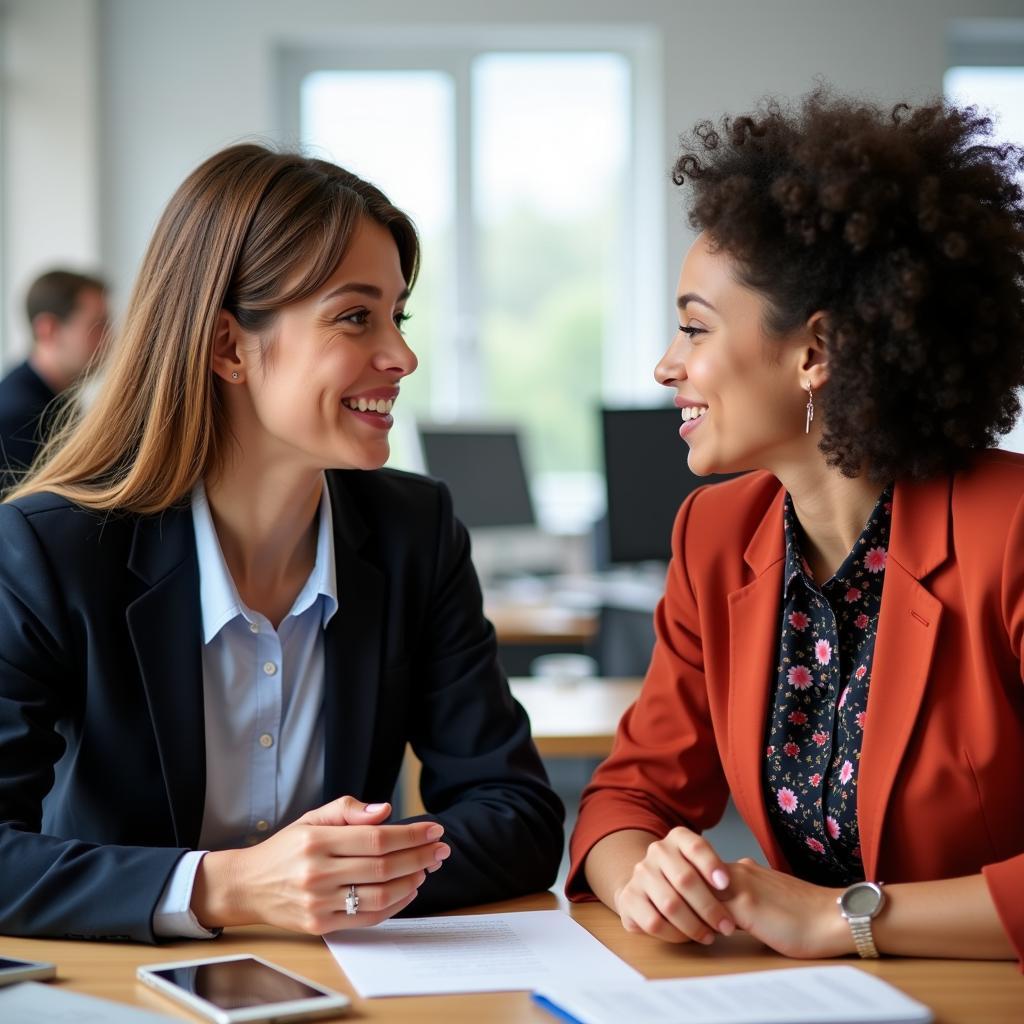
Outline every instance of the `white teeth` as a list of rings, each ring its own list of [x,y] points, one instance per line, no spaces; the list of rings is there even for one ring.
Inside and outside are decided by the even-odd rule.
[[[363,412],[370,412],[380,414],[390,414],[394,405],[394,400],[378,399],[368,399],[361,397],[357,399],[343,399],[342,404],[351,409]]]
[[[686,422],[697,418],[707,412],[707,407],[684,407],[681,411],[683,421]]]

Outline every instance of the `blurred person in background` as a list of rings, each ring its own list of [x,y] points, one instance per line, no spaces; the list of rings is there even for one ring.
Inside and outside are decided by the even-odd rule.
[[[38,277],[29,288],[26,299],[26,310],[33,344],[27,359],[9,372],[0,382],[0,493],[12,487],[33,462],[40,447],[53,432],[60,405],[54,399],[80,380],[101,349],[108,326],[107,288],[104,282],[96,277],[61,269],[54,269]]]

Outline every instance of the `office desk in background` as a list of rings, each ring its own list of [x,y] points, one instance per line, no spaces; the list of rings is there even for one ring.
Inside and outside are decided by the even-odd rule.
[[[499,658],[507,674],[524,677],[531,673],[533,661],[548,654],[574,653],[581,654],[591,651],[597,633],[598,617],[596,610],[573,608],[546,601],[526,602],[500,600],[485,594],[485,614],[495,627]]]
[[[664,587],[664,567],[631,571],[623,570],[547,578],[525,578],[485,590],[485,613],[494,625],[503,667],[510,676],[530,676],[532,662],[541,655],[553,653],[586,653],[598,660],[600,673],[606,676],[642,675],[646,671],[654,643],[653,614]]]
[[[562,683],[543,678],[528,677],[510,679],[512,693],[529,715],[534,740],[542,757],[604,758],[610,751],[620,717],[639,695],[642,683],[640,678],[620,679],[595,678]],[[402,812],[404,816],[424,813],[419,790],[420,764],[408,747],[401,780]]]
[[[572,647],[581,650],[595,638],[599,614],[595,610],[576,609],[543,602],[533,603],[487,603],[485,613],[494,626],[499,645]]]
[[[180,1019],[195,1021],[195,1017],[135,982],[134,975],[138,965],[207,956],[247,953],[258,955],[353,997],[353,1013],[337,1020],[389,1021],[393,1024],[422,1024],[435,1021],[450,1024],[552,1024],[556,1019],[534,1005],[526,992],[396,998],[358,999],[321,939],[264,927],[228,928],[219,940],[211,942],[178,942],[155,947],[127,944],[0,938],[0,955],[56,962],[59,984],[75,991],[136,1005]],[[916,960],[895,958],[865,964],[849,959],[834,962],[857,964],[931,1007],[939,1024],[1010,1024],[1024,1019],[1024,980],[1014,962]],[[809,962],[780,958],[743,934],[719,938],[711,949],[696,945],[673,946],[646,936],[626,934],[615,915],[599,904],[567,905],[562,898],[547,893],[467,911],[492,913],[563,908],[608,947],[651,979],[806,966]]]

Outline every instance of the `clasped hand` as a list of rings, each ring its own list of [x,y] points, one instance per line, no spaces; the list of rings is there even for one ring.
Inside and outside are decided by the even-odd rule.
[[[710,945],[718,934],[728,935],[740,928],[783,955],[801,958],[839,957],[853,950],[849,928],[840,915],[835,900],[841,890],[819,886],[762,866],[747,858],[731,863],[724,862],[706,839],[686,827],[676,827],[662,839],[651,843],[625,884],[615,892],[614,907],[627,931],[648,934],[673,943],[695,941]]]
[[[391,825],[383,824],[391,810],[388,804],[365,804],[348,795],[307,813],[254,848],[211,852],[202,859],[193,889],[192,910],[206,928],[259,922],[311,934],[323,934],[337,929],[372,926],[397,914],[414,900],[428,873],[439,869],[452,850],[440,840],[444,830],[440,824],[430,821]],[[354,916],[345,913],[345,899],[352,884],[358,886],[359,910]]]

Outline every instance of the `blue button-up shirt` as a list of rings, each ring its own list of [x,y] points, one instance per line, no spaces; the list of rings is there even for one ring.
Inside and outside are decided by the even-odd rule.
[[[154,932],[163,936],[207,937],[213,934],[199,926],[189,907],[196,869],[205,851],[255,844],[322,802],[324,742],[322,713],[324,664],[323,631],[338,606],[331,507],[325,480],[319,510],[315,565],[312,572],[276,631],[268,618],[244,605],[226,565],[202,483],[192,493],[192,511],[199,569],[203,638],[202,660],[206,751],[206,792],[199,850],[188,854],[179,861],[164,890],[154,916]]]

